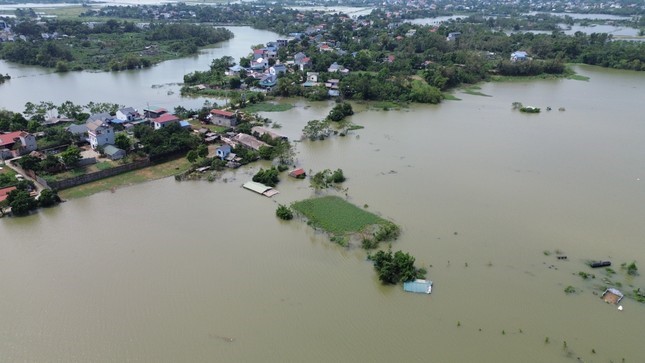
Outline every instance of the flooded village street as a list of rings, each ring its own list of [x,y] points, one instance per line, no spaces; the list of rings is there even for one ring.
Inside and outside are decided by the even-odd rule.
[[[288,204],[314,195],[307,182],[284,177],[277,187],[281,193],[270,200],[240,188],[261,167],[255,163],[227,173],[218,182],[180,182],[167,178],[73,200],[24,218],[0,219],[0,361],[167,362],[289,362],[365,362],[577,362],[640,362],[645,355],[642,337],[645,305],[625,299],[623,312],[603,302],[597,295],[603,272],[590,270],[584,262],[593,258],[613,261],[624,291],[645,286],[645,277],[622,278],[620,263],[636,261],[645,270],[645,142],[645,120],[639,106],[645,101],[645,74],[574,65],[574,69],[590,81],[556,80],[481,84],[481,95],[454,92],[461,100],[380,112],[356,104],[353,122],[366,128],[321,142],[300,141],[296,147],[298,166],[307,170],[344,169],[348,200],[399,224],[403,232],[392,248],[412,253],[434,283],[432,295],[407,294],[398,286],[381,286],[363,250],[342,248],[297,219],[286,223],[274,217],[277,204]],[[246,55],[250,45],[273,40],[276,34],[240,26],[232,40],[197,57],[165,62],[141,72],[45,74],[38,69],[0,62],[0,71],[15,77],[0,87],[1,107],[21,112],[26,101],[116,102],[141,108],[149,103],[165,107],[202,105],[203,99],[181,99],[176,85],[153,89],[152,85],[181,82],[182,75],[196,69],[205,69],[214,57]],[[288,111],[262,114],[283,126],[279,131],[296,140],[307,121],[325,117],[334,103],[286,99],[297,106]],[[543,108],[540,114],[523,114],[511,108],[514,101]],[[578,271],[595,272],[596,280],[582,280]],[[574,294],[563,293],[569,284],[580,291]],[[555,250],[568,256],[568,260],[556,260]]]

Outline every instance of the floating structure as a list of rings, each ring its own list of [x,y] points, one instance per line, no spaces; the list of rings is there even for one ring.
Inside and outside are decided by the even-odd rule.
[[[432,281],[423,279],[417,279],[413,281],[404,282],[403,287],[404,291],[417,293],[421,293],[430,294],[432,290]]]
[[[590,263],[590,267],[595,268],[606,267],[611,266],[611,262],[609,261],[595,261]]]
[[[271,197],[279,193],[278,191],[270,187],[263,184],[256,182],[250,181],[243,184],[244,188],[265,196],[270,198]]]
[[[623,299],[624,295],[619,290],[612,288],[607,288],[603,293],[601,297],[605,302],[612,304],[617,304]]]

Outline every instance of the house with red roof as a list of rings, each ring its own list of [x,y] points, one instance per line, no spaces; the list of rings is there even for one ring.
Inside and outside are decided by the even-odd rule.
[[[237,125],[238,121],[237,116],[235,113],[227,111],[216,109],[212,109],[210,112],[209,118],[212,124],[229,127],[233,127]]]
[[[153,126],[155,130],[158,130],[169,125],[174,124],[179,124],[181,120],[176,116],[172,114],[166,113],[165,113],[152,120]]]
[[[37,149],[37,144],[36,139],[34,135],[24,131],[16,131],[10,133],[0,134],[0,152],[6,155],[10,153],[3,150],[8,149],[14,157],[26,154]]]
[[[7,199],[10,192],[17,189],[15,186],[10,186],[12,187],[8,187],[0,189],[0,203],[1,203]]]

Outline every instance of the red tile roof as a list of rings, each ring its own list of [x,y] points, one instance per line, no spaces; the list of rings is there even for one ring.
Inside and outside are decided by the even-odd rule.
[[[216,109],[214,109],[210,111],[211,114],[220,116],[229,117],[233,117],[234,115],[234,113],[222,110]]]
[[[0,146],[9,145],[14,143],[16,138],[23,136],[23,137],[28,135],[28,133],[23,131],[17,131],[5,134],[0,134]]]
[[[175,122],[180,120],[178,117],[172,114],[164,114],[159,117],[153,120],[154,122],[161,123]]]
[[[11,191],[15,190],[17,188],[14,186],[10,187],[8,187],[6,188],[0,189],[0,202],[1,202],[7,199],[8,195]]]

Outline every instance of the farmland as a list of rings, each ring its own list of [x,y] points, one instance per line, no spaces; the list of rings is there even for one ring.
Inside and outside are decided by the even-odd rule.
[[[363,247],[368,248],[374,248],[379,241],[394,239],[399,235],[399,227],[388,221],[370,212],[364,210],[336,196],[324,196],[326,197],[314,198],[293,203],[292,207],[294,210],[307,218],[310,224],[327,232],[334,238],[349,236],[362,233]]]

